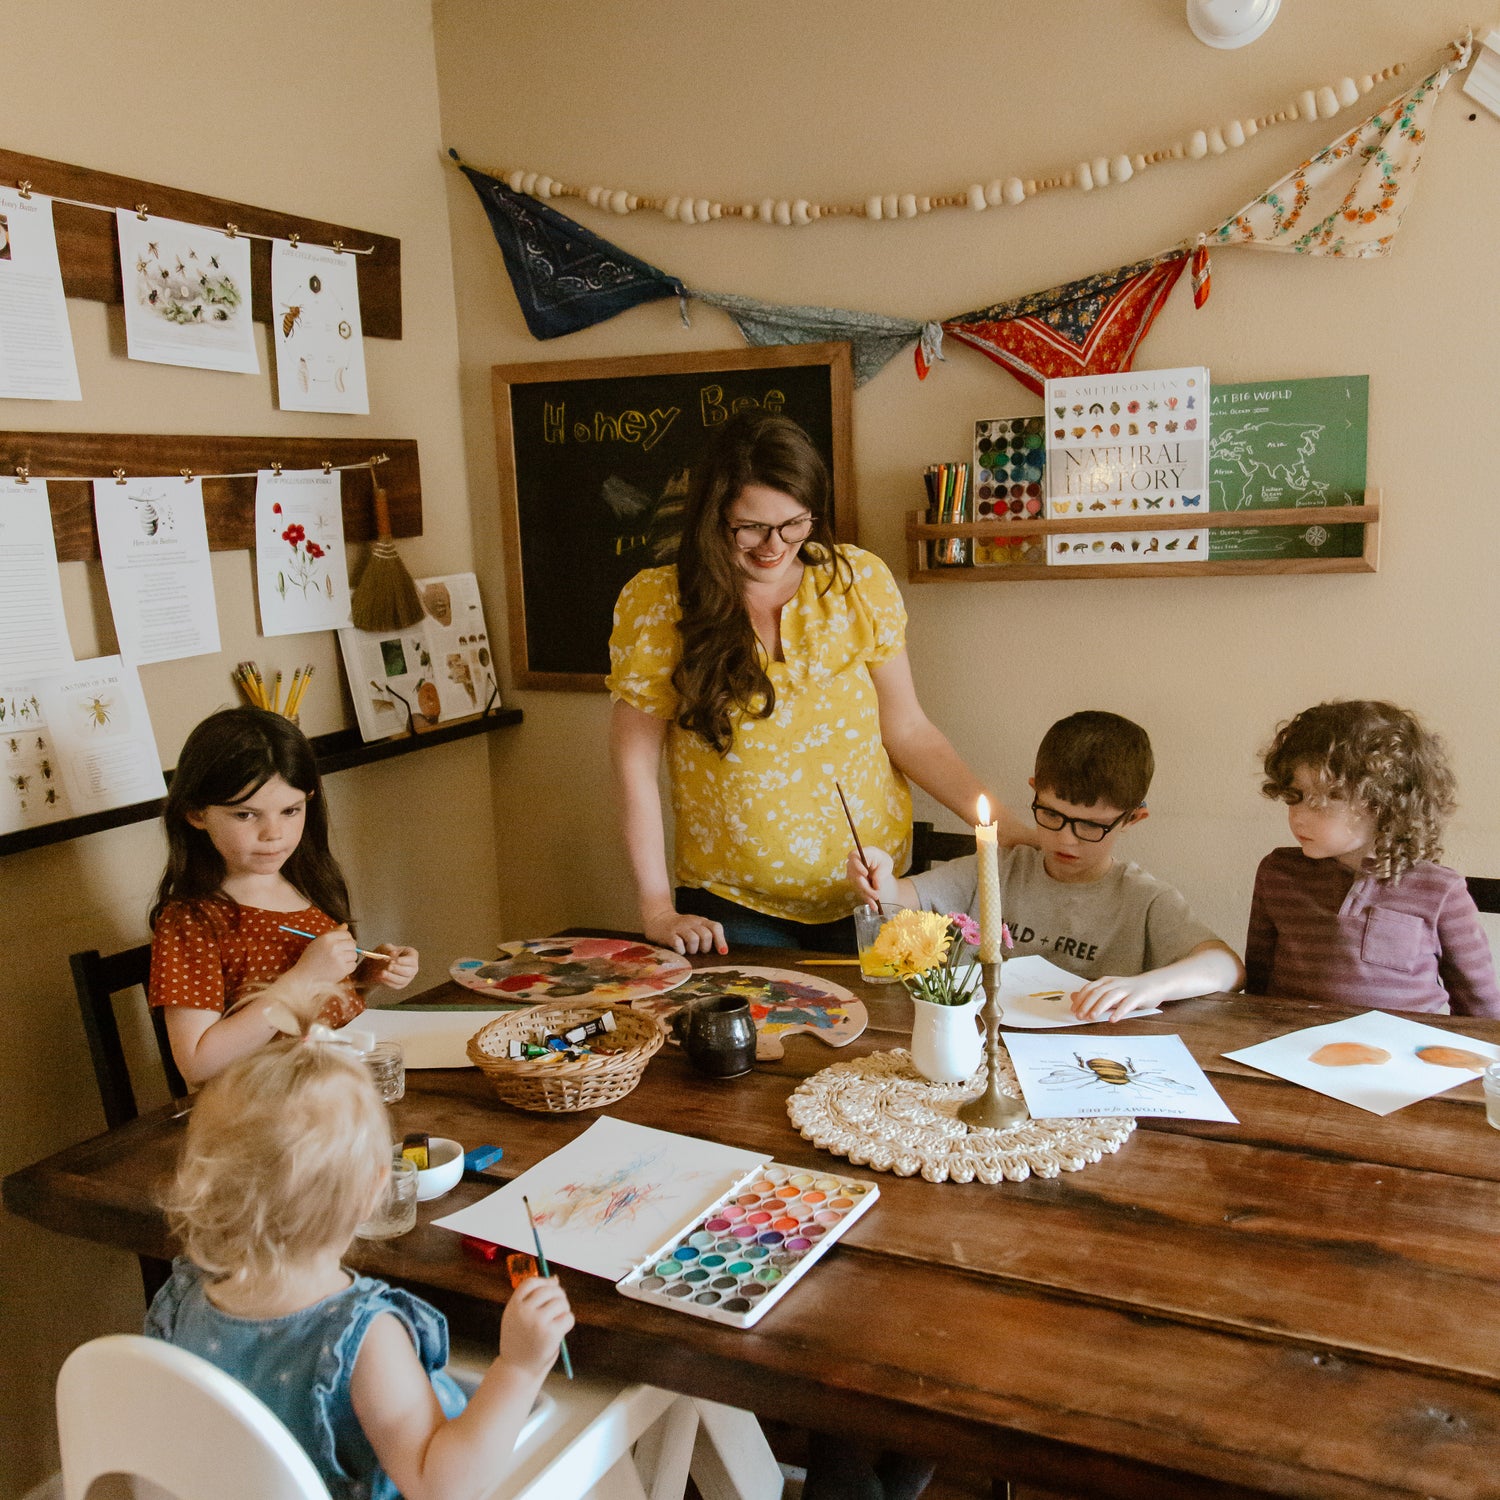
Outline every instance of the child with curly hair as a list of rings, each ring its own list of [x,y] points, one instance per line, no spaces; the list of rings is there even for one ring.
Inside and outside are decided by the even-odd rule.
[[[1246,947],[1247,991],[1353,1006],[1500,1017],[1500,1000],[1491,953],[1463,877],[1435,861],[1441,852],[1441,830],[1454,805],[1454,781],[1442,742],[1410,713],[1387,702],[1339,700],[1309,708],[1281,726],[1264,755],[1264,795],[1287,804],[1290,830],[1300,847],[1275,849],[1260,864],[1255,882]]]

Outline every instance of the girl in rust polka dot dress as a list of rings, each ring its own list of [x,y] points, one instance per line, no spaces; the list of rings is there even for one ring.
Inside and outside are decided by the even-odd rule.
[[[325,804],[312,747],[300,730],[281,715],[251,707],[218,711],[196,727],[184,745],[170,785],[164,816],[169,858],[151,915],[153,941],[149,1003],[163,1008],[174,1057],[186,1081],[195,1087],[277,1035],[266,1014],[279,994],[291,999],[336,985],[318,1019],[331,1027],[343,1027],[364,1009],[363,989],[378,982],[396,990],[409,984],[419,968],[416,949],[385,944],[361,961],[350,925],[350,904],[346,882],[329,849]],[[286,926],[314,934],[311,940],[283,930]]]

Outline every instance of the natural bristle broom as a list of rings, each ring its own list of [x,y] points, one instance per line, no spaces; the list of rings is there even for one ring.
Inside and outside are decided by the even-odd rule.
[[[371,470],[377,538],[358,583],[350,596],[351,617],[355,627],[368,631],[385,632],[409,628],[421,620],[425,612],[413,581],[395,548],[392,537],[387,494]]]

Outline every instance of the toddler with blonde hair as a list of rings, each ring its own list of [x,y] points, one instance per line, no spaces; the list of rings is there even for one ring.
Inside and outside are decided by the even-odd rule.
[[[340,1259],[385,1192],[394,1152],[387,1115],[360,1057],[311,1020],[328,996],[315,993],[296,1005],[276,999],[264,1007],[267,1019],[291,1034],[233,1063],[206,1086],[193,1105],[182,1162],[162,1201],[185,1252],[148,1312],[146,1332],[199,1354],[241,1381],[272,1409],[304,1447],[336,1500],[466,1500],[488,1491],[509,1465],[515,1442],[573,1318],[556,1278],[530,1278],[513,1291],[502,1318],[499,1355],[469,1399],[445,1371],[449,1343],[444,1316],[411,1293],[346,1270]]]

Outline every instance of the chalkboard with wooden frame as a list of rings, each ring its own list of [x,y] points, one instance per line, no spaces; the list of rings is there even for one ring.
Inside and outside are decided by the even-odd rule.
[[[522,688],[604,690],[613,606],[622,586],[638,571],[672,561],[690,471],[718,427],[735,410],[751,404],[789,416],[803,426],[829,466],[833,499],[832,529],[838,541],[853,542],[856,534],[850,419],[852,379],[849,345],[830,343],[498,366],[492,370],[503,535],[507,566],[510,646],[515,686]]]

